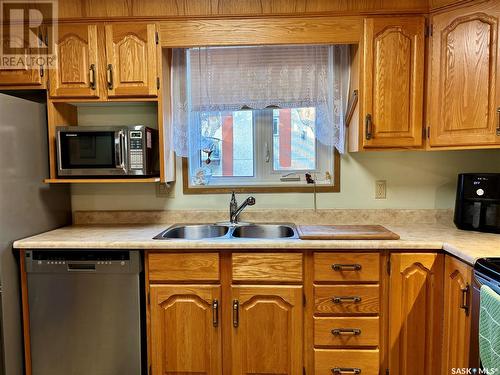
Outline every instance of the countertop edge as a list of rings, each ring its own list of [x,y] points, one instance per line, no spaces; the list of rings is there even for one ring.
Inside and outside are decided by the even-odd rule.
[[[45,241],[19,240],[14,242],[13,249],[103,249],[107,248],[118,249],[170,251],[183,250],[224,250],[245,249],[281,251],[292,250],[322,250],[326,251],[333,250],[387,250],[391,251],[403,250],[407,251],[414,250],[442,250],[473,266],[478,258],[467,255],[466,251],[450,243],[437,241],[372,240],[300,240],[277,240],[273,242],[260,240],[232,241],[184,241],[180,240],[174,241],[160,241],[156,240],[132,242],[128,241],[103,242],[99,241],[55,241],[49,242]]]

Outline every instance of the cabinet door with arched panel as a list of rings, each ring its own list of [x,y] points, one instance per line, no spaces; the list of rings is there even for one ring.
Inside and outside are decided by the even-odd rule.
[[[298,375],[303,373],[303,286],[232,286],[232,369],[231,374],[236,375],[266,374],[273,375]]]
[[[389,330],[389,369],[391,374],[400,375],[415,375],[439,373],[441,360],[442,325],[443,297],[442,292],[443,288],[444,254],[432,253],[392,253],[390,257],[389,304],[388,318]]]
[[[499,50],[498,33],[500,18],[500,5],[498,1],[486,1],[445,12],[432,15],[432,33],[430,53],[429,96],[428,114],[429,138],[430,147],[443,147],[500,145],[500,118],[497,109],[500,105],[500,85],[498,81]]]
[[[219,285],[150,285],[150,312],[151,362],[153,375],[185,375],[189,374],[204,375],[218,375],[222,374],[221,363],[221,327],[219,306],[221,293]]]
[[[158,38],[155,24],[136,23],[128,24],[109,24],[105,26],[106,50],[106,72],[108,91],[108,97],[153,97],[158,95],[158,75],[157,58]]]
[[[425,19],[421,17],[383,17],[381,18],[366,18],[364,25],[364,46],[363,65],[364,88],[363,99],[364,126],[361,134],[364,147],[387,147],[392,148],[422,146],[422,126],[424,85],[423,87],[424,67]]]
[[[54,98],[100,98],[98,73],[100,68],[98,58],[98,46],[97,25],[93,24],[59,24],[54,46],[56,57],[56,68],[49,71],[49,95]]]
[[[465,368],[469,367],[469,356],[471,336],[471,316],[470,312],[471,296],[471,287],[473,270],[470,266],[451,256],[447,255],[445,261],[444,284],[444,309],[443,360],[442,373],[447,374],[452,373],[452,368]]]

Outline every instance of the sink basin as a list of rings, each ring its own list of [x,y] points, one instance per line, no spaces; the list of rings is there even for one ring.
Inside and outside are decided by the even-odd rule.
[[[291,225],[261,224],[253,224],[249,225],[241,226],[235,228],[232,234],[233,237],[238,238],[249,238],[270,239],[291,238],[295,238],[296,234],[294,229]]]
[[[201,225],[179,225],[169,228],[154,238],[157,239],[176,239],[197,240],[211,238],[223,237],[228,234],[229,230],[229,226],[219,225],[213,225],[209,224],[205,225],[199,224]]]
[[[220,224],[204,224],[184,225],[180,224],[171,227],[159,234],[154,239],[166,240],[171,239],[196,240],[207,239],[237,239],[241,238],[254,239],[275,239],[298,238],[295,228],[292,224],[239,224],[235,226]]]

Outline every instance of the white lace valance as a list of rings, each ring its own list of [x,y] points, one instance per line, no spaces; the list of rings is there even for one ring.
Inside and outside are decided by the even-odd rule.
[[[349,46],[306,45],[302,46],[260,46],[216,47],[198,48],[174,51],[172,64],[173,138],[174,149],[178,155],[188,156],[188,144],[198,137],[194,134],[190,138],[190,128],[194,133],[198,131],[196,126],[190,127],[191,120],[196,118],[196,113],[210,111],[235,111],[243,108],[262,109],[269,107],[289,108],[306,107],[316,107],[316,137],[323,144],[336,147],[342,153],[345,144],[344,113],[348,98],[350,65],[349,56]]]

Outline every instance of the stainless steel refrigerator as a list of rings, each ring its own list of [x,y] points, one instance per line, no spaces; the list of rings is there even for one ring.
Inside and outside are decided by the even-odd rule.
[[[48,177],[48,151],[46,106],[43,101],[44,94],[31,92],[28,99],[0,93],[0,238],[1,328],[2,336],[0,342],[3,348],[0,357],[0,374],[11,375],[22,375],[24,367],[23,362],[22,326],[18,264],[11,246],[14,240],[49,230],[71,223],[71,200],[69,186],[44,184],[43,179]]]

